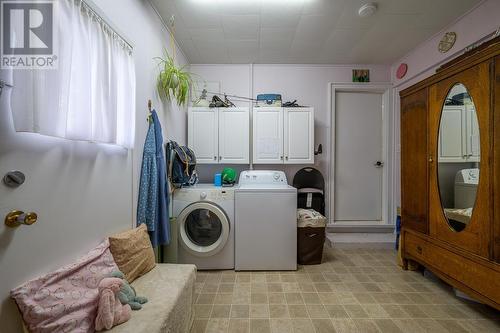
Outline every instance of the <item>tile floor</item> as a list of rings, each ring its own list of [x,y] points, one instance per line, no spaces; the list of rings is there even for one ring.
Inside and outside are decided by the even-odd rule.
[[[220,271],[198,272],[196,287],[195,321],[192,329],[192,333],[233,332],[283,333],[300,332],[441,332],[500,332],[500,313],[488,307],[461,300],[455,297],[449,287],[440,282],[428,278],[417,272],[403,271],[396,265],[396,251],[386,249],[340,248],[325,249],[322,265],[302,266],[295,272],[246,272]]]

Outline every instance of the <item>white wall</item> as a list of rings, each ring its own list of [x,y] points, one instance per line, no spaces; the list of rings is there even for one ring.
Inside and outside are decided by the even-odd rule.
[[[272,64],[237,65],[191,65],[191,70],[207,81],[220,82],[221,91],[230,94],[255,98],[258,93],[280,93],[284,101],[291,101],[297,99],[298,103],[302,105],[313,106],[315,110],[315,147],[323,143],[323,154],[315,157],[315,166],[323,173],[327,185],[330,162],[330,132],[329,83],[352,83],[352,68],[363,68],[370,69],[370,78],[372,82],[390,82],[390,75],[389,66],[379,65],[279,65]],[[204,165],[197,167],[202,182],[212,182],[214,173],[221,170],[222,166],[215,165],[211,166]],[[291,182],[295,173],[304,165],[281,166],[277,165],[255,165],[255,169],[280,169],[286,171],[289,182]],[[243,166],[234,166],[239,171],[249,168],[247,164]],[[235,102],[239,105],[249,103]]]
[[[18,209],[37,212],[40,219],[35,225],[9,229],[0,222],[0,332],[21,332],[20,321],[15,304],[9,297],[9,291],[26,280],[70,262],[103,240],[107,235],[130,227],[135,221],[135,208],[137,199],[137,185],[146,127],[147,98],[151,98],[158,110],[164,126],[164,135],[182,142],[186,141],[186,111],[160,104],[155,92],[156,67],[154,57],[162,54],[163,47],[169,47],[169,39],[166,31],[147,0],[121,0],[119,5],[114,0],[94,0],[95,4],[102,10],[109,21],[133,44],[137,84],[136,99],[137,103],[136,148],[133,152],[112,146],[70,141],[32,134],[14,133],[10,110],[10,89],[6,87],[0,98],[0,176],[13,169],[19,169],[26,173],[27,181],[22,187],[12,190],[0,183],[0,217],[2,221],[8,211]],[[9,73],[0,70],[0,77],[11,83]],[[179,53],[177,58],[183,65],[186,59]]]
[[[434,74],[436,69],[443,64],[459,55],[463,54],[464,48],[476,42],[499,28],[500,22],[498,18],[500,11],[500,1],[496,0],[486,0],[475,7],[451,24],[417,47],[405,56],[394,63],[391,67],[391,76],[394,87],[393,95],[394,97],[394,106],[396,122],[395,134],[396,154],[396,180],[395,189],[398,206],[400,203],[400,127],[399,129],[400,119],[399,92],[404,89]],[[439,42],[446,31],[453,31],[457,33],[457,39],[455,45],[448,53],[442,54],[437,49]],[[408,63],[408,71],[406,75],[403,79],[397,79],[395,75],[397,68],[402,63]]]

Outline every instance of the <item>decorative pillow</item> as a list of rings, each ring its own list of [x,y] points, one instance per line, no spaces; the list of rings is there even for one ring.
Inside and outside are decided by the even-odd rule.
[[[155,257],[154,253],[145,224],[142,224],[138,227],[109,237],[110,247],[111,252],[118,267],[124,274],[128,282],[131,283],[137,278],[148,272],[155,267]]]
[[[106,240],[74,263],[30,281],[12,290],[11,295],[15,300],[22,314],[25,323],[30,332],[94,332],[94,321],[97,313],[98,297],[98,285],[101,279],[117,268],[109,249],[109,242]]]

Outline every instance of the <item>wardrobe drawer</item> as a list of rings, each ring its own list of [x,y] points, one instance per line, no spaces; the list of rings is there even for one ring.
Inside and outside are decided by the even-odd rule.
[[[406,232],[404,233],[405,240],[405,244],[404,248],[405,252],[414,257],[420,261],[426,262],[426,256],[429,250],[428,247],[427,242],[423,239]]]
[[[497,304],[500,304],[500,272],[498,267],[492,267],[490,262],[483,264],[483,260],[479,259],[476,261],[444,248],[412,233],[404,232],[404,253],[430,269],[432,271],[443,274],[452,279],[480,294]]]

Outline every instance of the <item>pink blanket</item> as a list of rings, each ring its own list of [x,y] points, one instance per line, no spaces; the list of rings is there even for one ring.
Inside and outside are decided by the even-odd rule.
[[[12,290],[11,295],[15,300],[23,316],[23,320],[30,332],[94,332],[94,321],[97,313],[98,295],[98,284],[103,277],[117,268],[109,249],[109,242],[106,240],[74,263],[32,280]]]

